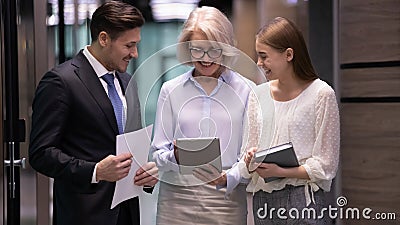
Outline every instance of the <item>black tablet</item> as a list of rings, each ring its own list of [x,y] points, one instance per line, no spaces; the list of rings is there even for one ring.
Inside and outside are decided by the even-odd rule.
[[[219,138],[215,137],[205,137],[200,138],[180,138],[176,140],[176,144],[179,158],[179,166],[181,174],[192,174],[192,171],[194,168],[203,166],[207,164],[214,166],[219,172],[222,172],[222,167],[220,147],[220,142]]]

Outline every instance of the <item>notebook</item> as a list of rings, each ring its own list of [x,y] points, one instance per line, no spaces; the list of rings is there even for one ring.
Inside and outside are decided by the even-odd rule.
[[[291,142],[286,143],[266,149],[256,152],[254,156],[256,164],[257,163],[274,163],[281,167],[295,167],[299,166],[299,164],[293,146]],[[269,182],[274,180],[281,179],[280,177],[270,177],[268,178],[264,178],[265,182]]]

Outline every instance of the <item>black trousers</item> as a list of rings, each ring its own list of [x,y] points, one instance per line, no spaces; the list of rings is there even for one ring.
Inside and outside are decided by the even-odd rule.
[[[120,203],[120,210],[119,212],[117,225],[140,225],[140,219],[139,204],[139,200],[137,197]]]

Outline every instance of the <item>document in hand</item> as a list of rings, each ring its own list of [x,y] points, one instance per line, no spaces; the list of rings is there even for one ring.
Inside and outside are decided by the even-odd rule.
[[[299,164],[293,146],[291,142],[276,146],[256,152],[254,156],[256,164],[257,163],[274,163],[281,167],[295,167],[299,166]],[[281,179],[278,177],[269,177],[264,179],[266,183],[277,179]]]
[[[153,125],[150,125],[145,128],[132,132],[122,134],[117,136],[116,151],[117,155],[124,153],[131,153],[133,156],[133,162],[130,169],[128,176],[122,179],[117,181],[116,184],[113,198],[112,203],[110,208],[113,209],[117,205],[122,202],[126,200],[137,196],[141,196],[144,192],[142,187],[134,185],[134,182],[133,182],[136,171],[147,162],[151,139],[152,133],[152,129]],[[140,205],[141,209],[143,207]]]
[[[176,140],[176,144],[179,158],[179,166],[181,174],[192,174],[192,170],[199,167],[209,164],[213,166],[220,172],[222,171],[222,167],[220,147],[220,143],[219,138],[215,137],[206,137],[204,138],[180,138]]]

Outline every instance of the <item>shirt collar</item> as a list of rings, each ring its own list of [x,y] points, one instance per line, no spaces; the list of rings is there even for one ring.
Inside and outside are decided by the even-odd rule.
[[[227,69],[225,69],[223,73],[222,73],[218,79],[223,82],[229,84],[231,84],[230,83],[232,79],[233,72],[231,70]],[[194,78],[192,74],[193,74],[194,69],[193,67],[190,71],[186,72],[183,76],[184,83],[188,82],[190,79],[190,81],[194,81]]]
[[[84,47],[83,52],[83,53],[88,60],[90,64],[94,70],[96,74],[99,78],[107,73],[111,73],[115,75],[115,71],[109,71],[93,56],[88,49],[88,45]]]

